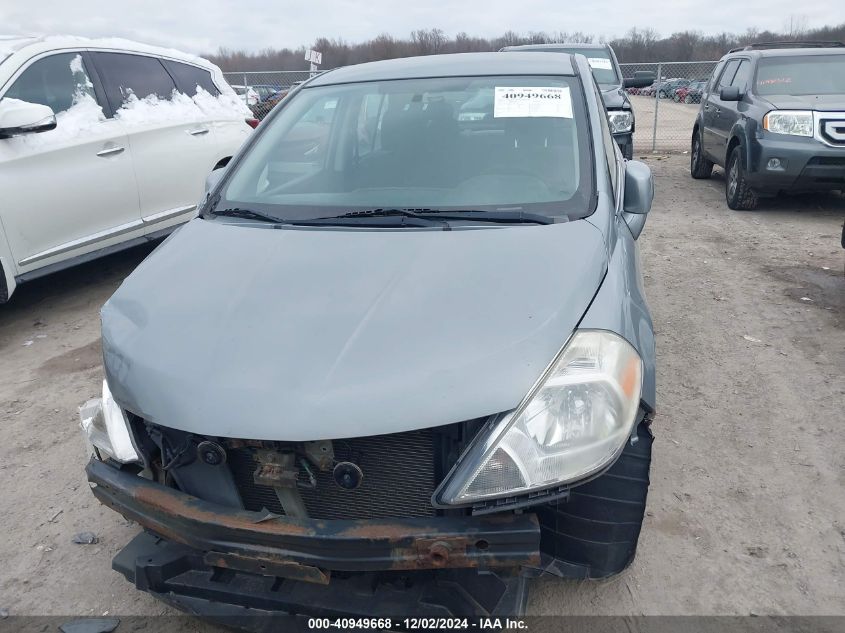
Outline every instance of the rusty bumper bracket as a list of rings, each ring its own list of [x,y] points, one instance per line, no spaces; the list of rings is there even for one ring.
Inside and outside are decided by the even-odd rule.
[[[531,514],[472,517],[466,516],[378,520],[322,520],[279,517],[267,518],[266,514],[236,509],[208,502],[121,470],[92,458],[86,470],[94,495],[103,503],[162,538],[206,552],[226,555],[221,560],[234,556],[241,567],[249,558],[289,569],[291,563],[327,570],[351,571],[402,570],[450,568],[495,568],[539,565],[540,530],[536,516]]]

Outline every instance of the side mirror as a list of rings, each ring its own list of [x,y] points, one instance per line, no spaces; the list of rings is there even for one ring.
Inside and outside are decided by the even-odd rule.
[[[625,164],[626,168],[625,179],[625,188],[623,204],[623,217],[628,225],[634,238],[638,238],[645,224],[646,217],[651,208],[654,196],[654,186],[652,172],[647,165],[639,161],[627,161]]]
[[[224,167],[213,170],[207,177],[205,183],[205,193],[207,194],[211,192],[221,179],[225,172],[225,167]]]
[[[44,132],[55,129],[57,124],[53,111],[50,107],[9,98],[0,99],[0,138],[8,138],[19,135]]]
[[[633,77],[625,78],[623,81],[623,88],[641,88],[651,86],[656,80],[656,73],[649,71],[636,71]]]
[[[720,93],[720,99],[723,101],[734,101],[732,102],[740,101],[743,95],[741,93],[739,87],[735,86],[729,86],[721,88]]]

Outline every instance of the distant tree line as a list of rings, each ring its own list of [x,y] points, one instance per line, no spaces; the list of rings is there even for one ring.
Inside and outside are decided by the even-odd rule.
[[[472,36],[464,32],[449,38],[440,28],[413,30],[408,38],[397,38],[385,33],[364,42],[351,44],[341,39],[320,37],[309,47],[323,53],[323,69],[377,60],[412,56],[464,52],[496,51],[505,46],[536,43],[575,42],[596,42],[605,40],[580,32],[534,32],[522,34],[511,31],[493,39]],[[661,38],[654,29],[632,29],[623,37],[609,40],[621,62],[696,61],[718,59],[730,49],[753,42],[791,40],[824,41],[845,41],[845,23],[814,29],[807,29],[800,19],[791,18],[781,32],[749,30],[742,34],[726,33],[707,35],[697,31],[683,31]],[[205,56],[227,71],[307,70],[309,64],[304,59],[305,47],[294,48],[270,48],[254,53],[224,48]]]

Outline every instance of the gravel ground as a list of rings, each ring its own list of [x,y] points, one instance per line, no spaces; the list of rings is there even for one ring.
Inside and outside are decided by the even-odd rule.
[[[757,212],[731,212],[725,206],[721,173],[708,182],[690,181],[684,156],[650,157],[656,175],[657,199],[641,241],[646,285],[657,331],[659,411],[653,427],[656,438],[648,510],[637,559],[625,573],[604,582],[537,581],[531,589],[531,614],[845,614],[845,426],[842,419],[845,400],[845,255],[839,245],[845,198],[833,194],[765,200]],[[76,407],[97,393],[101,378],[98,309],[119,283],[150,252],[148,248],[117,255],[21,287],[11,303],[0,307],[0,535],[0,607],[15,615],[159,614],[170,610],[134,589],[109,567],[111,558],[138,529],[93,500],[85,481]],[[74,545],[70,539],[78,531],[94,531],[100,539],[96,545]],[[208,626],[192,620],[188,629],[208,630]]]

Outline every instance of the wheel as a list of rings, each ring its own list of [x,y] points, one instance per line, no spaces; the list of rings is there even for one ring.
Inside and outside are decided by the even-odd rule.
[[[756,193],[748,183],[743,165],[744,161],[742,146],[737,146],[732,150],[727,164],[726,175],[726,199],[728,207],[734,210],[752,210],[756,208],[758,200]]]
[[[680,102],[680,97],[676,92],[673,96],[673,101],[677,103],[678,102]]]
[[[693,137],[692,142],[690,156],[690,172],[693,179],[706,179],[711,177],[714,164],[712,161],[708,160],[704,154],[702,146],[700,133],[696,132]]]
[[[691,95],[686,95],[684,99],[684,103],[689,104],[691,104],[693,101]]]

